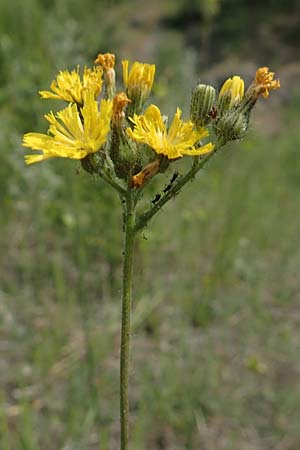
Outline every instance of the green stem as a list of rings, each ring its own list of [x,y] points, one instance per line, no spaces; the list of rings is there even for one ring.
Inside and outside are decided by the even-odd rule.
[[[108,176],[107,176],[103,170],[98,170],[99,175],[109,184],[122,195],[124,195],[126,192],[119,184]]]
[[[135,206],[133,200],[132,190],[128,187],[126,198],[126,208],[124,216],[125,241],[124,246],[123,275],[123,287],[122,310],[121,352],[120,361],[120,414],[121,436],[121,450],[128,450],[129,418],[129,404],[128,395],[129,373],[130,334],[131,296],[132,298],[132,271],[133,249],[135,234],[134,228],[135,226]]]

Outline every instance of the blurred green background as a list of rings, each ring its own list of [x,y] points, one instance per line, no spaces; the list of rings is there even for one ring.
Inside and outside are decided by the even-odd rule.
[[[25,131],[47,131],[43,114],[62,105],[40,101],[36,91],[47,88],[58,70],[91,63],[98,52],[116,52],[119,76],[121,58],[155,63],[158,67],[152,100],[166,113],[173,113],[177,105],[183,106],[187,118],[191,88],[199,79],[219,86],[229,75],[240,74],[249,84],[258,66],[270,66],[281,80],[282,88],[257,105],[249,134],[243,143],[229,144],[193,183],[155,219],[136,245],[131,379],[132,441],[131,450],[300,450],[299,274],[300,256],[299,234],[300,142],[299,78],[300,12],[297,0],[174,0],[143,2],[128,0],[116,1],[76,0],[0,0],[0,158],[1,231],[0,338],[0,450],[118,450],[118,373],[122,245],[120,202],[114,192],[78,169],[76,161],[54,160],[26,168],[20,139]]]

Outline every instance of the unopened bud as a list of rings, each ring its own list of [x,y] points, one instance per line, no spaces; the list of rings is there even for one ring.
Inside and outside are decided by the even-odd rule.
[[[131,171],[131,169],[134,165],[136,150],[135,146],[128,146],[127,139],[117,128],[113,128],[112,133],[110,150],[109,154],[114,166],[114,170],[118,178],[123,178],[121,179],[127,180],[128,175]]]
[[[92,154],[89,154],[80,160],[82,168],[87,172],[91,174],[93,174],[97,173],[97,169],[93,163]]]
[[[190,111],[191,119],[194,124],[198,128],[202,127],[206,125],[210,122],[211,118],[210,114],[214,105],[216,94],[215,89],[211,86],[203,84],[197,84],[192,93]]]
[[[231,109],[224,113],[217,121],[215,125],[215,131],[217,136],[222,138],[226,142],[233,140],[239,139],[243,138],[247,130],[249,122],[249,116],[244,114],[236,109]]]
[[[102,169],[104,161],[103,152],[101,151],[99,152],[91,153],[85,156],[81,161],[82,168],[87,172],[91,174],[95,174],[99,173],[99,170]]]
[[[220,91],[217,106],[218,114],[222,115],[226,111],[239,105],[242,100],[244,96],[244,83],[243,79],[238,76],[233,76],[232,78],[228,78],[224,83]]]
[[[140,113],[143,105],[145,101],[148,97],[151,91],[154,79],[155,71],[155,64],[147,64],[138,62],[134,62],[129,70],[129,62],[126,60],[122,61],[123,71],[123,78],[124,84],[126,88],[126,93],[130,99],[131,103],[127,109],[127,117],[133,116],[134,113]]]

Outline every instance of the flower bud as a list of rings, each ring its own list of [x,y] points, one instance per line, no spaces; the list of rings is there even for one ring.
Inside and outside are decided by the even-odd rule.
[[[244,81],[238,76],[233,76],[232,78],[228,78],[224,83],[220,91],[217,106],[218,114],[222,115],[226,111],[239,105],[242,100],[244,96]]]
[[[90,154],[89,154],[82,159],[81,160],[81,165],[83,169],[87,172],[91,174],[95,174],[99,173],[99,170],[102,169],[104,162],[105,158],[104,157],[104,152],[100,151],[101,152],[97,152]]]
[[[191,99],[190,112],[191,119],[197,128],[200,128],[208,124],[211,119],[210,114],[212,110],[215,101],[216,95],[215,89],[211,86],[203,84],[198,84],[193,90]]]
[[[119,131],[117,128],[113,128],[110,148],[109,155],[112,161],[114,166],[114,170],[118,178],[126,180],[131,171],[131,168],[134,167],[134,163],[136,158],[136,148],[132,146],[128,146],[127,137],[121,133]]]
[[[129,64],[128,60],[122,61],[123,71],[123,77],[124,85],[126,89],[126,93],[131,101],[127,108],[127,116],[129,117],[136,113],[140,113],[143,105],[150,94],[152,87],[154,79],[155,73],[155,64],[147,64],[138,62],[134,62],[129,70]]]
[[[110,152],[109,151],[110,157],[113,162],[116,175],[120,178],[126,179],[131,167],[134,162],[136,152],[133,146],[128,146],[127,137],[124,132],[123,124],[125,117],[125,110],[127,106],[131,101],[123,91],[114,96],[113,103],[113,107],[111,123],[112,130]]]
[[[233,140],[239,139],[243,138],[247,130],[249,122],[249,116],[244,114],[240,111],[236,109],[230,109],[221,116],[217,121],[215,125],[215,132],[217,136],[221,138],[226,142]]]
[[[82,168],[87,172],[90,174],[94,174],[97,173],[97,170],[94,164],[93,165],[93,160],[92,155],[89,154],[84,157],[84,158],[80,160]]]

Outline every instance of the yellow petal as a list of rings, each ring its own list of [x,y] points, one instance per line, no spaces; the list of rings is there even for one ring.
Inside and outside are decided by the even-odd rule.
[[[38,162],[54,157],[56,155],[45,154],[41,154],[39,155],[26,155],[24,156],[25,162],[28,165]]]
[[[124,86],[127,87],[128,81],[128,68],[129,62],[128,60],[124,60],[122,61],[123,73],[123,78]]]

